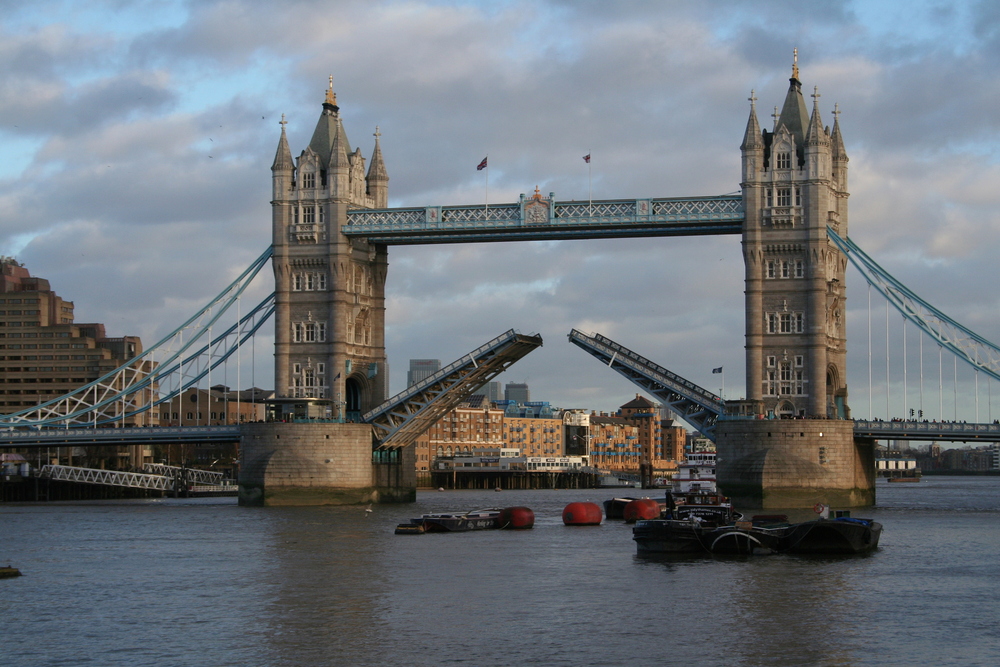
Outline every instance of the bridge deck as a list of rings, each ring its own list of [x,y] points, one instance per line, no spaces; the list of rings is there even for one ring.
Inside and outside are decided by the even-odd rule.
[[[444,206],[348,211],[349,223],[340,230],[347,236],[364,237],[371,241],[390,245],[531,240],[581,239],[738,234],[742,232],[744,217],[741,195],[676,198],[556,202],[552,199],[537,196],[525,198],[522,194],[521,202],[490,205]]]

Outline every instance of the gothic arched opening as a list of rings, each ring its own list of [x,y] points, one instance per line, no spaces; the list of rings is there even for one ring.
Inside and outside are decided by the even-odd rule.
[[[361,417],[362,395],[362,388],[357,379],[353,377],[348,377],[345,382],[345,387],[346,417],[348,421],[359,422]]]

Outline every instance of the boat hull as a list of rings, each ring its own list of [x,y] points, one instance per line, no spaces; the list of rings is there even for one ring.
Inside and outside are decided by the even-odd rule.
[[[799,554],[847,555],[867,553],[877,549],[882,529],[881,523],[866,519],[838,518],[840,519],[821,519],[792,525],[787,528],[781,542],[780,550],[788,553]]]

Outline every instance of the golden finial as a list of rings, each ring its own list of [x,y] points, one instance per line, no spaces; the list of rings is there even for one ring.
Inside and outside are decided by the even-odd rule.
[[[798,80],[799,76],[798,63],[797,64],[798,55],[797,48],[793,48],[793,59],[792,78]],[[332,88],[332,82],[331,85]]]
[[[333,77],[331,74],[329,77],[329,87],[326,92],[325,103],[330,104],[336,106],[336,96],[333,89]]]

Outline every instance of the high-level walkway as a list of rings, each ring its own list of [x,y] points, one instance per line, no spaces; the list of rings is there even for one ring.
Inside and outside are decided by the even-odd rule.
[[[699,197],[558,202],[537,193],[533,196],[521,198],[520,202],[485,205],[353,210],[348,212],[349,224],[340,229],[346,236],[364,238],[374,243],[401,245],[530,240],[551,240],[737,234],[742,232],[744,214],[741,194]]]

